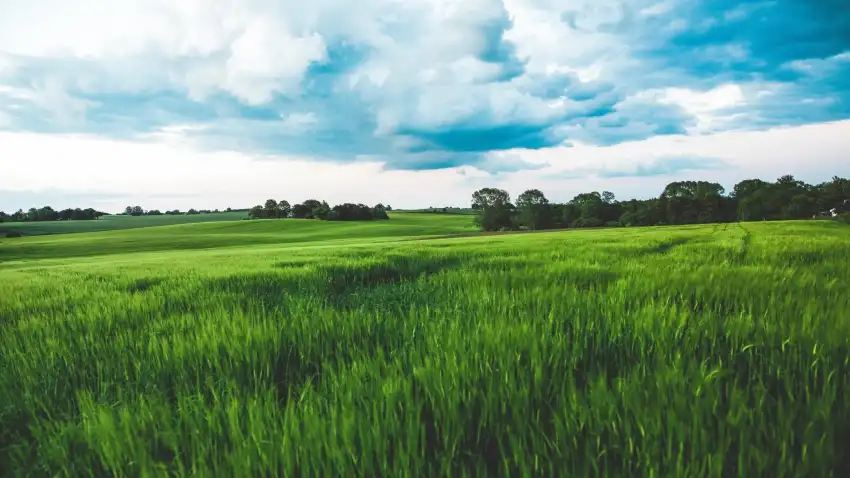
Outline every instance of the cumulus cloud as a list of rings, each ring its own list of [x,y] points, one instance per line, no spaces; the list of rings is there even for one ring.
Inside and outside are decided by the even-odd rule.
[[[466,165],[493,172],[535,167],[535,163],[494,159],[493,151],[531,151],[571,144],[610,145],[667,135],[697,135],[834,121],[850,117],[850,13],[842,0],[776,0],[744,3],[731,0],[499,0],[357,1],[188,0],[179,2],[160,0],[10,0],[0,5],[0,128],[23,132],[91,134],[109,138],[176,142],[203,151],[240,150],[264,155],[301,156],[323,161],[381,163],[386,170],[435,169]]]

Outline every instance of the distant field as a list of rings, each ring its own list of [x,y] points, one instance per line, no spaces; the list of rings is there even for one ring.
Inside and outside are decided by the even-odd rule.
[[[19,231],[27,236],[38,235],[108,231],[168,225],[199,223],[200,222],[231,221],[249,217],[246,212],[215,213],[192,215],[130,216],[105,216],[98,220],[84,221],[17,222],[0,223],[0,236],[11,231]]]
[[[0,329],[0,476],[653,476],[708,477],[850,476],[850,227],[820,221],[594,230],[419,240],[469,231],[468,217],[394,213],[390,222],[334,223],[295,220],[222,222],[0,241]]]
[[[0,263],[11,261],[26,261],[136,252],[219,248],[224,247],[335,241],[362,241],[366,239],[396,239],[471,233],[475,231],[470,217],[454,215],[401,213],[393,212],[389,221],[359,222],[332,222],[297,219],[204,222],[192,224],[117,230],[95,233],[55,235],[9,239],[0,239]]]

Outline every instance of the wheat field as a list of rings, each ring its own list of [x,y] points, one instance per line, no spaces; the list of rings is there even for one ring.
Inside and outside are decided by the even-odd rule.
[[[850,476],[850,227],[815,221],[595,230],[453,238],[439,237],[468,231],[468,217],[397,216],[384,224],[344,225],[292,220],[223,222],[0,241],[0,475],[15,476],[733,476]]]

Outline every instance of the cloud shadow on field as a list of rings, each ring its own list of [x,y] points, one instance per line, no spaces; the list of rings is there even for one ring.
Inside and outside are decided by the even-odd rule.
[[[290,260],[288,261],[283,261],[277,262],[274,266],[275,268],[286,269],[296,269],[306,267],[317,262],[309,260]]]
[[[596,291],[600,292],[606,290],[609,286],[620,278],[619,274],[612,271],[586,267],[580,267],[578,268],[571,268],[564,271],[561,281],[567,285],[571,285],[580,291]]]
[[[672,249],[689,243],[693,241],[693,238],[681,237],[661,242],[660,244],[644,249],[640,253],[640,255],[654,255],[656,254],[661,255],[669,253]]]
[[[308,261],[287,261],[275,263],[275,267],[286,271],[228,276],[209,280],[206,286],[212,291],[234,295],[242,299],[241,304],[247,309],[252,302],[276,309],[287,307],[288,297],[312,297],[335,307],[351,305],[348,296],[378,288],[415,280],[435,274],[445,269],[459,266],[461,257],[439,257],[391,255],[379,259],[331,263]],[[309,264],[313,266],[309,269],[303,268]]]
[[[438,273],[444,269],[456,267],[460,264],[460,258],[448,256],[444,257],[423,257],[396,255],[381,261],[363,264],[358,263],[325,266],[319,269],[319,277],[326,277],[324,292],[327,299],[336,305],[346,301],[346,297],[356,292],[374,289],[381,286],[397,284],[403,282],[411,281]]]
[[[128,285],[126,289],[127,293],[132,294],[136,294],[145,292],[158,285],[164,282],[164,278],[154,277],[149,278],[143,278],[134,280]]]

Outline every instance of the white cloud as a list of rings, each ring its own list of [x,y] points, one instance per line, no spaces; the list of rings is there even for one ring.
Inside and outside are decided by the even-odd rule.
[[[755,177],[771,180],[788,173],[810,182],[826,181],[834,174],[850,176],[850,168],[844,153],[850,149],[850,121],[842,122],[755,132],[734,132],[695,137],[669,136],[605,147],[579,144],[571,148],[553,148],[533,151],[521,150],[492,154],[491,163],[509,166],[509,157],[545,167],[541,169],[491,175],[472,167],[427,171],[384,171],[379,163],[338,164],[313,162],[306,158],[275,158],[235,153],[199,153],[178,142],[133,143],[78,136],[61,136],[0,132],[0,171],[4,172],[0,209],[14,210],[31,206],[13,201],[15,191],[22,196],[68,194],[68,204],[55,204],[59,207],[80,206],[72,203],[79,194],[111,195],[116,199],[102,201],[99,207],[113,211],[122,210],[129,198],[148,208],[170,209],[248,207],[271,197],[299,201],[315,196],[333,203],[350,202],[389,203],[396,207],[426,207],[437,202],[447,205],[466,205],[473,190],[485,186],[505,187],[513,196],[528,188],[537,187],[554,200],[566,200],[582,191],[611,190],[621,198],[655,196],[670,180],[699,179],[717,181],[729,188],[742,179]],[[725,170],[685,171],[667,176],[611,178],[597,178],[592,171],[609,170],[633,170],[663,157],[698,156],[716,158],[731,165]]]
[[[744,91],[740,85],[730,83],[718,86],[707,91],[698,91],[687,88],[678,88],[674,87],[654,90],[646,90],[635,95],[635,99],[643,101],[649,100],[664,105],[674,105],[680,107],[696,119],[696,124],[688,132],[695,133],[709,132],[726,121],[734,120],[735,116],[723,111],[733,108],[743,106],[747,102]]]
[[[201,140],[187,140],[188,132],[203,130],[226,137],[216,147],[260,143],[257,147],[297,145],[288,151],[315,151],[335,139],[346,144],[325,156],[358,158],[428,147],[430,137],[456,129],[515,132],[511,143],[492,140],[489,145],[532,144],[527,138],[542,137],[602,143],[669,133],[688,123],[691,135],[708,134],[738,125],[764,124],[799,121],[764,100],[784,101],[816,113],[806,118],[840,117],[841,97],[814,89],[800,93],[792,82],[746,81],[722,84],[696,77],[696,67],[686,65],[650,70],[651,58],[675,29],[708,26],[695,12],[698,6],[676,0],[433,0],[362,0],[355,2],[336,0],[105,0],[7,0],[0,3],[0,128],[74,125],[67,131],[120,131],[121,135],[157,130],[142,137],[152,144],[96,143],[90,138],[59,138],[67,151],[89,151],[74,156],[74,162],[109,156],[100,150],[116,148],[131,158],[141,146],[158,148],[144,154],[169,156],[176,163],[202,157],[213,161],[236,161],[237,156],[207,156],[194,150]],[[334,84],[316,86],[330,90],[307,99],[303,81],[312,67],[337,53],[343,43],[364,56]],[[752,56],[744,41],[696,46],[694,64],[737,65]],[[786,64],[789,69],[822,79],[841,72],[850,56],[843,54],[820,60],[800,60]],[[643,144],[684,149],[674,137],[608,148],[549,149],[538,153],[599,158]],[[575,84],[551,86],[574,91],[540,94],[533,89],[568,72],[578,77]],[[755,11],[750,7],[728,11],[711,22],[737,21]],[[132,112],[121,117],[122,93],[136,94],[125,102]],[[458,151],[425,151],[438,161]],[[483,163],[509,168],[493,155]],[[517,62],[493,60],[514,52]],[[263,108],[242,110],[230,100]],[[151,125],[132,113],[150,114]],[[645,32],[640,25],[651,25],[660,32]],[[702,144],[700,138],[690,138],[687,145]],[[619,31],[622,26],[635,27],[634,33]],[[201,104],[194,105],[184,101],[183,94]],[[286,101],[273,102],[278,95],[287,96]],[[366,163],[361,174],[373,174]],[[102,123],[86,129],[86,121]],[[522,73],[511,82],[504,79]]]

